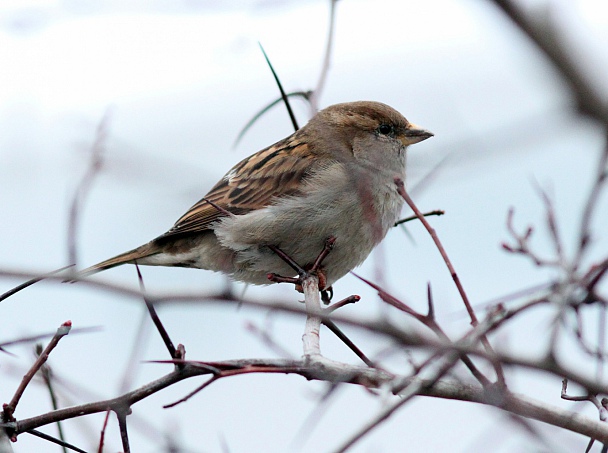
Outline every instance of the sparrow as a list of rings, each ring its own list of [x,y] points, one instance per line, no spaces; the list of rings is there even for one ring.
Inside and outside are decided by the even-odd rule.
[[[127,263],[142,265],[200,268],[227,274],[235,280],[258,285],[269,284],[268,274],[293,275],[294,271],[272,248],[277,248],[305,269],[311,267],[329,238],[335,240],[333,248],[322,262],[326,288],[364,261],[398,219],[403,203],[394,182],[396,177],[405,180],[407,146],[432,137],[432,133],[409,122],[396,110],[380,102],[359,101],[333,105],[320,111],[303,127],[288,137],[246,158],[237,164],[198,202],[193,206],[166,232],[146,244],[85,269],[82,273],[87,275]]]

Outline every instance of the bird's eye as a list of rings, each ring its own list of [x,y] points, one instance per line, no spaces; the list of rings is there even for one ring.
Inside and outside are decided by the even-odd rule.
[[[383,135],[387,135],[391,134],[394,130],[392,126],[387,124],[381,124],[377,129],[379,133]]]

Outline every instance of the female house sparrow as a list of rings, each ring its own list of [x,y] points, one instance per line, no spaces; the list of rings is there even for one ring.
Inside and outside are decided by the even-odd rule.
[[[89,274],[126,263],[201,268],[229,274],[233,279],[254,284],[269,284],[267,274],[293,275],[294,271],[268,246],[276,246],[302,267],[311,267],[329,237],[336,238],[333,249],[323,262],[323,270],[328,286],[364,261],[374,247],[380,242],[397,219],[403,204],[394,184],[394,177],[404,178],[407,146],[429,138],[433,134],[410,123],[397,111],[382,103],[361,101],[333,105],[317,113],[307,125],[288,137],[238,163],[215,185],[207,195],[180,218],[170,230],[146,244],[86,269],[83,273]]]

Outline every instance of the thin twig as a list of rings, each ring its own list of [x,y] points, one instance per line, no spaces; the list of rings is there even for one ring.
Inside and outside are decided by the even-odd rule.
[[[268,104],[255,114],[246,124],[241,130],[237,136],[232,146],[234,148],[236,148],[249,129],[253,126],[258,119],[273,107],[283,100],[283,98],[279,97]],[[289,98],[301,98],[310,104],[311,91],[297,91],[285,94]]]
[[[299,128],[297,121],[292,109],[288,98],[278,77],[261,43],[258,43],[260,48],[276,82],[281,94],[281,97],[285,105],[291,120],[293,127],[296,132]]]
[[[21,344],[26,343],[30,343],[49,338],[51,338],[57,334],[55,333],[51,334],[43,334],[20,338],[16,340],[7,341],[0,343],[0,349],[7,347]],[[98,332],[102,330],[102,328],[98,326],[92,326],[94,327],[76,328],[71,330],[70,334],[74,335],[76,334],[94,332]]]
[[[267,346],[280,357],[285,358],[294,359],[293,355],[285,348],[278,343],[269,333],[268,329],[261,328],[256,325],[252,322],[247,322],[245,326],[247,331],[256,336]]]
[[[323,62],[317,83],[315,88],[312,92],[310,98],[311,114],[314,115],[319,109],[319,99],[324,89],[327,77],[330,67],[332,50],[334,39],[336,12],[336,5],[338,0],[330,0],[329,26],[324,57]]]
[[[545,266],[556,267],[561,269],[562,263],[559,259],[549,259],[543,258],[533,251],[529,244],[529,241],[534,231],[533,226],[528,226],[523,234],[517,233],[513,224],[514,213],[514,209],[510,208],[508,211],[506,224],[508,232],[515,241],[517,245],[512,245],[505,243],[502,244],[502,248],[509,253],[519,254],[532,260],[537,267]]]
[[[374,283],[362,277],[351,271],[353,275],[376,290],[382,301],[389,304],[401,311],[410,315],[420,322],[432,331],[442,340],[446,342],[451,343],[450,339],[440,326],[437,323],[434,317],[434,310],[432,307],[432,298],[430,294],[430,285],[429,288],[429,314],[423,315],[414,310],[406,304],[390,294]],[[476,366],[469,357],[463,354],[461,358],[463,362],[483,387],[489,387],[491,383]],[[430,362],[438,356],[433,356],[428,359]]]
[[[395,183],[399,193],[426,228],[440,253],[448,269],[453,280],[464,303],[471,320],[471,323],[475,328],[478,324],[478,320],[472,307],[462,284],[446,252],[435,231],[431,226],[405,190],[403,181],[399,178],[395,178]],[[503,388],[506,384],[504,374],[500,364],[495,364],[495,371],[497,375],[498,384]],[[492,354],[494,351],[485,334],[480,339],[485,349]]]
[[[2,418],[5,422],[14,419],[13,415],[22,396],[25,390],[37,372],[48,359],[49,355],[63,337],[69,334],[72,325],[71,321],[66,321],[58,328],[56,333],[28,371],[24,376],[13,397],[9,403],[4,405]]]
[[[367,423],[337,449],[334,451],[337,453],[344,453],[365,436],[390,417],[394,413],[422,392],[427,388],[431,387],[454,366],[458,359],[458,354],[448,354],[443,365],[439,366],[437,370],[432,373],[428,380],[416,379],[408,383],[399,394],[400,398],[399,401],[380,411],[380,413]]]
[[[566,258],[564,254],[562,242],[558,229],[553,203],[546,192],[541,187],[537,187],[545,206],[546,221],[552,242],[555,249],[555,253],[560,266],[564,267]]]
[[[141,292],[145,303],[151,318],[159,333],[172,359],[182,359],[185,357],[179,357],[176,349],[167,331],[161,321],[152,302],[146,297],[145,293],[146,293],[142,275],[136,261],[135,265],[138,277]]]
[[[377,366],[364,354],[360,348],[356,346],[352,340],[350,340],[334,322],[326,319],[322,323],[333,333],[352,351],[368,366],[374,368]]]
[[[100,401],[62,409],[15,422],[4,423],[0,425],[16,435],[57,421],[105,411],[109,408],[128,407],[176,383],[191,377],[229,371],[226,375],[234,376],[249,373],[264,373],[297,374],[309,379],[356,384],[372,388],[384,387],[387,383],[394,382],[397,377],[380,370],[333,363],[327,363],[324,367],[308,366],[302,361],[255,359],[245,359],[220,362],[207,362],[201,367],[192,362],[184,362],[184,368],[180,370],[176,369],[164,376],[141,387],[110,400]],[[468,401],[496,406],[519,415],[538,420],[594,438],[604,442],[608,441],[608,426],[572,412],[548,406],[544,403],[536,402],[528,396],[517,396],[504,390],[498,400],[482,388],[452,381],[438,381],[431,387],[431,381],[425,381],[420,394],[455,400]],[[524,359],[502,353],[490,355],[471,345],[477,339],[473,338],[466,344],[452,344],[444,348],[445,352],[476,354],[489,360],[535,370],[543,370],[557,376],[564,376],[595,393],[608,393],[608,388],[593,379],[589,379],[573,370],[563,368],[556,361],[549,362],[532,358]],[[402,389],[411,378],[398,377]]]
[[[583,396],[576,396],[568,395],[567,392],[568,379],[564,378],[562,381],[562,388],[560,397],[565,400],[578,402],[583,401],[588,401],[594,404],[597,409],[601,409],[601,404],[595,395],[589,393]]]
[[[60,439],[57,439],[47,434],[41,432],[37,430],[29,430],[27,433],[35,436],[50,442],[58,445],[62,447],[65,452],[67,448],[68,449],[75,451],[79,453],[87,453],[86,451],[79,448],[75,446]]]
[[[435,210],[425,213],[421,214],[426,217],[431,216],[440,216],[445,214],[445,210]],[[414,215],[401,219],[396,222],[395,222],[394,226],[397,226],[407,222],[409,222],[418,218],[416,215]]]
[[[54,387],[51,368],[46,363],[41,366],[40,371],[43,381],[46,386],[50,396],[53,410],[57,410],[59,407],[56,394]],[[57,427],[59,438],[61,442],[65,443],[65,438],[61,422],[57,422]],[[41,344],[37,344],[35,347],[35,352],[38,358],[42,353],[43,349]],[[62,445],[64,453],[67,453],[67,445]]]
[[[222,377],[225,376],[220,373],[218,373],[190,392],[183,397],[176,401],[175,402],[163,405],[163,408],[166,409],[174,407],[187,401],[191,398]]]
[[[608,126],[606,132],[606,141],[597,166],[597,174],[590,193],[587,199],[583,212],[579,229],[579,245],[576,255],[573,260],[573,271],[577,270],[586,252],[591,239],[591,235],[590,230],[592,217],[594,212],[603,187],[608,177]]]
[[[355,303],[360,301],[361,297],[357,295],[351,295],[340,301],[334,303],[328,307],[324,309],[324,312],[328,314],[333,312],[338,309],[350,304]]]
[[[98,449],[98,453],[103,453],[103,449],[105,440],[105,435],[111,412],[111,410],[107,410],[105,415],[103,424],[101,432],[99,444]]]
[[[95,177],[101,169],[103,161],[103,154],[108,133],[109,112],[106,113],[98,125],[95,140],[91,148],[90,162],[88,167],[74,194],[69,213],[69,219],[67,231],[68,255],[68,262],[77,264],[77,230],[79,223],[79,217],[86,198],[91,188]]]
[[[41,276],[36,277],[29,280],[23,283],[0,295],[0,302],[10,297],[24,289],[38,282],[47,278],[47,277],[55,275],[69,268],[75,266],[72,264],[55,270]]]

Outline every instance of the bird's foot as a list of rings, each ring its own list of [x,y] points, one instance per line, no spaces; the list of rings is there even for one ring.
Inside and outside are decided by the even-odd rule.
[[[269,248],[298,273],[298,277],[285,277],[271,272],[267,276],[270,281],[278,283],[294,283],[296,291],[303,292],[302,285],[302,281],[311,275],[317,276],[319,283],[319,288],[323,302],[329,304],[333,296],[333,288],[327,285],[327,281],[326,274],[322,266],[323,261],[331,251],[335,243],[336,238],[332,236],[326,240],[323,250],[320,252],[312,266],[301,267],[297,262],[279,248],[275,246],[268,246]]]

